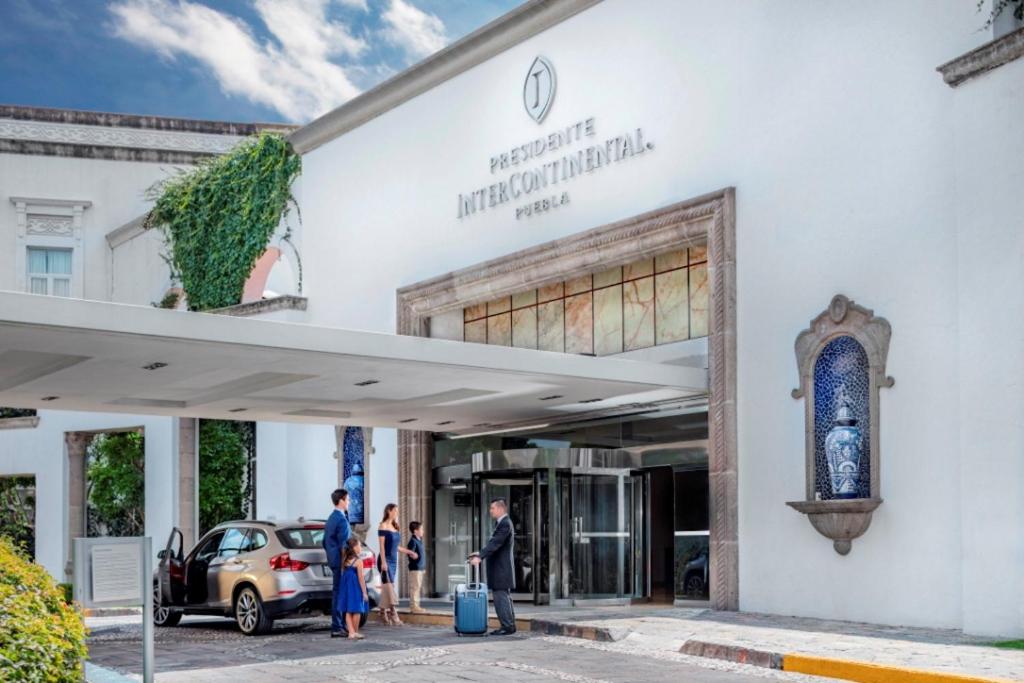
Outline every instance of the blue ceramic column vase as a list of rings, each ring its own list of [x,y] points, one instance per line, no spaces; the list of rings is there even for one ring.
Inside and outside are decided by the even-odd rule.
[[[862,454],[862,435],[851,410],[851,400],[844,385],[840,385],[836,398],[837,410],[834,425],[827,434],[825,441],[825,451],[833,497],[841,499],[858,498],[860,478],[860,462]]]
[[[343,470],[344,480],[342,485],[349,493],[349,501],[348,518],[351,524],[366,524],[365,513],[365,441],[363,427],[345,427],[343,439],[343,453],[344,463]]]
[[[344,481],[343,486],[349,493],[350,498],[349,511],[349,517],[354,523],[363,523],[364,517],[364,473],[362,465],[357,461],[352,464],[350,474]],[[353,520],[360,520],[356,522]]]

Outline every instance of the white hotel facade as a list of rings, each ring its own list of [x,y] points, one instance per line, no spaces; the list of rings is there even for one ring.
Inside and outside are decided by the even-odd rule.
[[[1001,22],[983,31],[973,3],[713,4],[651,0],[534,0],[304,127],[287,131],[304,164],[294,190],[303,222],[292,222],[294,250],[275,237],[241,304],[214,316],[153,309],[171,286],[157,233],[141,230],[145,189],[175,167],[223,150],[259,126],[5,107],[0,110],[0,285],[0,303],[0,404],[39,409],[37,417],[0,423],[0,474],[37,477],[37,557],[55,576],[64,577],[70,540],[82,527],[82,434],[141,427],[146,435],[146,528],[159,545],[174,525],[196,534],[195,418],[244,418],[257,420],[256,517],[320,517],[336,484],[344,424],[366,427],[367,523],[390,501],[427,525],[432,593],[446,595],[464,554],[486,534],[485,499],[510,497],[523,543],[517,558],[522,600],[568,604],[662,600],[727,609],[953,629],[1000,636],[1024,635],[1024,313],[1019,292],[1024,279],[1024,29]],[[148,354],[176,374],[138,378],[126,370]],[[856,427],[855,453],[834,450],[839,428]]]

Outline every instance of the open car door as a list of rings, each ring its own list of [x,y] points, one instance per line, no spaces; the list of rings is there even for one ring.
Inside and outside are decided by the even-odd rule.
[[[161,604],[171,606],[183,604],[185,591],[184,580],[184,559],[183,536],[179,528],[174,527],[169,536],[165,548],[159,552],[158,577],[160,588]]]

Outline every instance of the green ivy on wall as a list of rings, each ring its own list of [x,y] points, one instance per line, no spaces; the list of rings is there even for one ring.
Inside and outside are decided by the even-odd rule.
[[[244,284],[257,260],[265,251],[273,234],[292,206],[296,206],[290,187],[301,171],[301,158],[280,134],[265,132],[242,142],[227,154],[210,159],[196,167],[155,185],[148,195],[156,202],[145,221],[148,228],[156,227],[163,230],[169,251],[167,258],[174,277],[180,280],[191,310],[208,310],[240,303]],[[289,229],[283,239],[288,242]]]

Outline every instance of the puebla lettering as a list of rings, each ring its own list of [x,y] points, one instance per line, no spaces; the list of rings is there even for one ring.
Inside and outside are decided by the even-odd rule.
[[[560,184],[653,150],[653,143],[646,140],[640,127],[631,132],[607,139],[602,143],[594,144],[520,171],[515,171],[502,179],[478,189],[459,194],[457,217],[461,219],[481,211],[525,199],[531,200],[515,209],[517,219],[531,216],[568,203],[568,192],[558,192]],[[528,160],[536,161],[550,151],[559,149],[594,136],[594,119],[588,119],[495,156],[490,159],[491,172],[495,173],[518,165]],[[546,199],[536,200],[533,195],[543,193]]]

